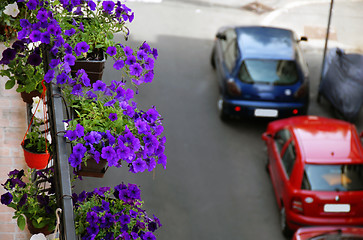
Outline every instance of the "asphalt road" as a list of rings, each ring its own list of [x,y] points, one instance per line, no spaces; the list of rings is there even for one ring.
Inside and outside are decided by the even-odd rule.
[[[257,24],[266,19],[252,12],[229,8],[221,8],[173,2],[167,2],[160,4],[130,3],[129,5],[135,12],[135,22],[130,26],[131,32],[129,44],[135,46],[140,44],[145,40],[153,47],[157,47],[159,52],[154,83],[141,87],[137,99],[139,106],[147,108],[154,104],[164,118],[165,135],[167,139],[166,148],[168,163],[166,171],[160,165],[153,173],[129,174],[126,169],[109,168],[103,179],[87,178],[83,181],[76,181],[76,190],[90,190],[96,187],[107,186],[114,186],[122,182],[136,183],[141,186],[141,193],[149,215],[155,214],[164,225],[157,232],[158,240],[186,240],[263,239],[278,240],[283,239],[279,229],[279,216],[270,181],[264,167],[266,156],[265,147],[261,137],[268,121],[259,119],[251,120],[236,120],[225,123],[220,121],[217,115],[217,81],[209,62],[209,58],[215,32],[220,26],[232,24]],[[311,102],[309,113],[322,116],[333,116],[327,102],[316,104],[316,96],[322,58],[322,47],[315,43],[303,45],[305,55],[309,65],[311,77]],[[108,64],[103,79],[107,81],[119,78]],[[291,26],[295,20],[297,29],[301,29],[296,18],[290,20],[288,14],[284,20],[282,16],[273,24],[289,21]],[[363,130],[362,113],[357,128]],[[307,8],[301,8],[299,14],[306,15]]]

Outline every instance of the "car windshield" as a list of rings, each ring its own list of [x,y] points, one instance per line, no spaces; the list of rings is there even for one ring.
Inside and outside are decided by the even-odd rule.
[[[298,79],[298,75],[296,65],[294,61],[280,60],[265,60],[251,59],[247,59],[242,62],[239,73],[239,77],[243,82],[250,83],[262,83],[278,85],[287,85],[295,83]]]
[[[306,164],[305,166],[304,175],[301,188],[306,190],[325,191],[356,191],[363,190],[363,164],[353,164],[331,165],[322,165]]]

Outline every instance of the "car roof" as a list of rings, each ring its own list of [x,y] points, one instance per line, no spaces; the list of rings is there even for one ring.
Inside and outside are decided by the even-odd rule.
[[[321,117],[303,117],[294,121],[290,125],[291,129],[296,137],[299,145],[304,154],[304,162],[312,164],[359,163],[363,164],[363,159],[362,150],[356,136],[356,131],[352,124],[344,121]]]
[[[259,26],[240,26],[235,28],[235,30],[237,35],[239,48],[242,54],[242,59],[269,59],[290,60],[294,60],[295,56],[294,52],[296,43],[294,40],[294,35],[292,31],[287,29],[271,27]]]

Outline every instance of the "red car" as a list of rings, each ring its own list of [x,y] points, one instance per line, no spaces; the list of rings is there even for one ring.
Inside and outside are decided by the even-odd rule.
[[[330,240],[328,239],[337,240],[363,240],[363,228],[355,227],[341,227],[325,226],[321,226],[319,227],[307,227],[299,228],[295,233],[292,240]]]
[[[268,161],[267,166],[272,182],[281,217],[281,227],[284,234],[289,235],[300,227],[305,226],[332,225],[358,225],[363,226],[363,149],[360,138],[354,125],[344,121],[314,116],[299,116],[270,122],[265,133],[261,137],[266,142],[268,153]]]

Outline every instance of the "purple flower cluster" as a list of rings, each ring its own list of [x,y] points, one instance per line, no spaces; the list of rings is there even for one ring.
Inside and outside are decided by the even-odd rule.
[[[55,192],[54,177],[53,179],[54,171],[52,168],[45,169],[36,171],[31,169],[26,176],[23,170],[16,170],[10,171],[8,175],[9,177],[3,185],[2,185],[6,191],[5,193],[1,195],[1,203],[15,210],[14,218],[18,218],[17,222],[20,228],[26,224],[24,219],[24,225],[21,225],[23,214],[31,221],[40,219],[39,224],[50,224],[51,227],[55,226],[56,221],[55,210],[57,206]],[[35,183],[39,183],[40,182],[48,187],[45,189]],[[28,179],[23,180],[24,176]]]
[[[74,144],[73,150],[69,158],[69,161],[72,167],[80,169],[82,161],[92,158],[98,162],[102,159],[106,160],[109,166],[122,167],[122,160],[128,164],[130,172],[137,173],[137,172],[152,171],[159,163],[166,169],[166,157],[164,153],[165,145],[165,136],[161,136],[164,130],[161,121],[160,115],[154,106],[145,112],[137,109],[135,102],[131,101],[134,95],[133,90],[129,89],[124,90],[124,82],[112,81],[111,85],[107,86],[101,81],[96,81],[86,93],[80,92],[78,96],[87,96],[82,102],[88,102],[94,110],[96,103],[101,104],[102,110],[98,114],[103,114],[96,122],[97,125],[93,125],[93,121],[94,115],[83,115],[82,118],[87,122],[87,126],[83,126],[78,122],[74,122],[65,133],[65,137]],[[95,131],[102,125],[110,126],[103,131]],[[76,82],[74,86],[78,86]]]
[[[103,187],[90,192],[86,192],[84,191],[79,194],[73,194],[76,221],[81,221],[84,225],[83,231],[79,233],[82,239],[92,239],[99,234],[110,240],[115,239],[125,239],[129,240],[134,239],[153,240],[157,239],[153,233],[162,225],[157,217],[153,216],[153,219],[149,218],[146,214],[145,210],[141,209],[142,206],[140,194],[140,190],[137,185],[133,184],[126,185],[122,183],[112,189],[109,187]]]
[[[158,56],[157,49],[153,48],[152,51],[150,47],[145,41],[135,53],[134,50],[128,46],[123,46],[119,44],[115,46],[110,46],[105,52],[115,60],[113,67],[117,70],[121,70],[123,69],[128,72],[131,77],[133,84],[138,85],[142,83],[149,83],[153,81],[154,75],[154,63]]]

